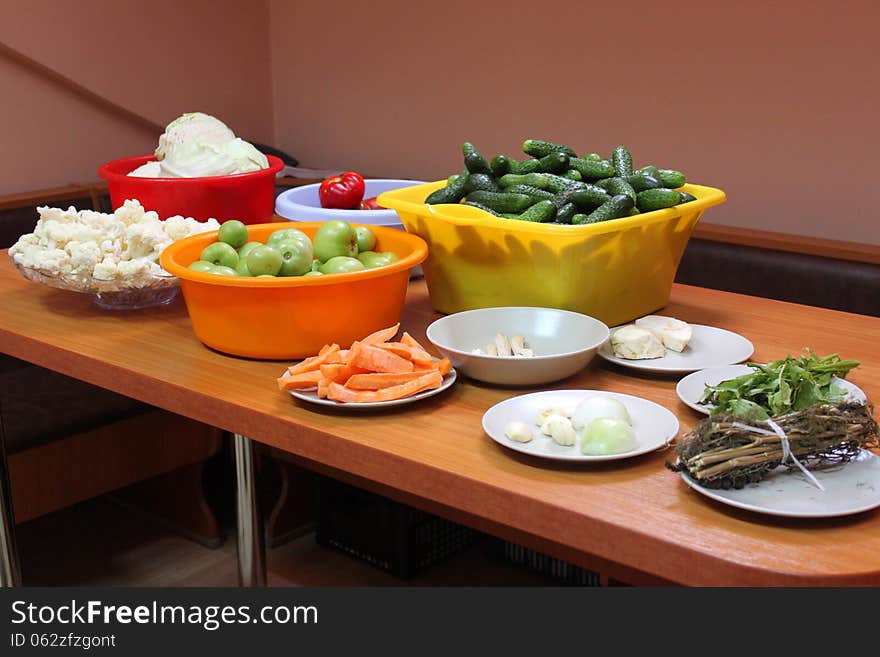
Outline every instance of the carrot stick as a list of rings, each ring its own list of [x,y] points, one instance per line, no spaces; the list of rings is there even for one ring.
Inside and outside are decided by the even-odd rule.
[[[318,356],[308,357],[299,363],[288,368],[288,374],[295,374],[317,370],[321,364],[326,362],[331,356],[339,351],[339,345],[334,343],[326,350],[322,349],[322,353]]]
[[[353,390],[337,383],[329,383],[328,398],[342,402],[366,402],[389,401],[410,396],[424,390],[439,387],[442,383],[442,377],[437,371],[426,373],[422,376],[408,382],[378,390]]]
[[[277,380],[278,384],[280,390],[288,390],[315,387],[323,377],[319,370],[315,370],[294,374],[290,374],[283,376]]]
[[[424,376],[425,372],[417,371],[412,372],[390,373],[381,373],[383,372],[355,374],[351,375],[344,384],[346,388],[357,390],[377,390],[401,384],[418,378]]]
[[[396,335],[400,325],[399,323],[387,328],[379,330],[365,337],[361,342],[365,344],[377,344],[387,342]]]
[[[414,370],[413,362],[375,346],[361,343],[358,348],[355,354],[350,360],[349,364],[376,372],[394,373],[401,372],[410,372]],[[353,347],[351,351],[356,351]]]

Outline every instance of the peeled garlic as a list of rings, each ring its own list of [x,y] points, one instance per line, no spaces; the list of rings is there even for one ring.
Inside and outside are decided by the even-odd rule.
[[[526,423],[519,421],[510,421],[505,426],[505,435],[512,441],[523,443],[530,442],[533,438],[533,431]]]

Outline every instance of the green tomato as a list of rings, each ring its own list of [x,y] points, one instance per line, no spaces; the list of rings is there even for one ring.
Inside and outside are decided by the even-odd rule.
[[[365,251],[370,251],[375,247],[376,241],[375,235],[369,227],[365,226],[357,226],[355,230],[357,238],[358,248],[359,253]]]
[[[312,267],[311,268],[313,272],[315,272],[319,271],[319,269],[322,263],[316,258],[314,258],[312,263]]]
[[[248,240],[248,231],[246,225],[242,222],[238,220],[227,220],[221,224],[218,233],[218,237],[219,241],[224,242],[235,248],[242,247]]]
[[[358,259],[364,264],[366,268],[373,268],[389,264],[399,259],[397,255],[392,252],[382,252],[367,251],[358,254]]]
[[[214,265],[234,268],[238,262],[239,256],[235,249],[231,245],[224,242],[214,242],[204,248],[199,259],[209,262]]]
[[[239,276],[240,274],[234,269],[230,267],[220,265],[218,266],[214,266],[210,272],[210,273],[218,275],[229,276]]]
[[[303,240],[311,245],[311,242],[306,234],[301,230],[294,228],[286,228],[277,230],[270,234],[265,243],[270,246],[274,246],[279,243],[294,240]]]
[[[255,277],[258,278],[275,278],[277,277],[271,274],[261,274]]]
[[[289,240],[271,246],[281,254],[282,260],[282,264],[278,274],[280,276],[299,276],[311,271],[313,259],[311,243],[306,244],[299,240]]]
[[[240,257],[239,261],[235,268],[234,268],[237,273],[237,275],[242,276],[250,277],[252,275],[248,267],[246,258],[242,258]]]
[[[279,251],[269,246],[261,245],[250,252],[246,258],[247,266],[251,273],[256,276],[263,274],[277,275],[282,265],[282,257]]]
[[[314,240],[314,249],[315,255],[320,261],[325,263],[335,257],[345,256],[352,257],[356,256],[358,252],[358,244],[356,231],[349,223],[343,220],[330,220],[321,224],[316,232]]]
[[[258,246],[262,246],[263,244],[255,241],[251,241],[246,243],[238,249],[239,259],[245,259],[252,250]]]
[[[210,262],[202,260],[197,260],[189,265],[188,269],[195,271],[206,273],[209,273],[215,265]]]
[[[302,276],[323,276],[322,272],[315,270],[307,272]]]
[[[348,272],[357,271],[365,269],[364,264],[356,258],[345,256],[336,256],[328,260],[320,266],[319,271],[323,274],[343,273]]]

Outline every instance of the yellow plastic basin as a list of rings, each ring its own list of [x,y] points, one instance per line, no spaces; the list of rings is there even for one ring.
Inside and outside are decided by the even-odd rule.
[[[722,203],[727,196],[720,189],[690,184],[680,189],[695,196],[696,200],[670,208],[595,224],[572,226],[534,223],[496,217],[471,206],[460,204],[426,205],[423,200],[432,192],[446,184],[446,180],[385,192],[378,197],[378,204],[397,211],[406,230],[425,239],[430,251],[423,267],[432,306],[443,313],[497,306],[541,306],[575,311],[597,318],[611,326],[622,324],[666,306],[682,254],[695,226],[707,208]]]

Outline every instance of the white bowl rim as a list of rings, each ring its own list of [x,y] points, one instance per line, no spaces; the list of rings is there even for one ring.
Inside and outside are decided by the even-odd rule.
[[[360,212],[360,210],[343,210],[331,208],[323,208],[315,206],[308,206],[291,199],[305,193],[318,189],[322,183],[318,182],[289,188],[278,195],[278,198],[284,198],[284,202],[293,205],[311,208],[317,210],[330,210],[336,212],[343,211]],[[405,183],[404,187],[425,184],[425,181],[408,179],[388,178],[365,178],[365,183]],[[396,210],[388,208],[383,208],[380,210],[374,210],[371,212],[388,212],[396,214]]]
[[[550,307],[532,306],[501,306],[495,307],[473,309],[449,314],[435,320],[426,328],[426,338],[439,349],[455,354],[477,359],[498,360],[507,363],[519,362],[524,363],[572,357],[601,347],[610,337],[610,328],[602,321],[589,315],[572,311]],[[494,356],[487,354],[478,354],[468,351],[464,351],[441,343],[432,338],[433,329],[439,324],[460,316],[468,314],[476,314],[495,310],[514,310],[547,311],[586,318],[597,324],[597,328],[602,328],[604,336],[594,344],[572,351],[538,355],[526,358],[515,358],[507,356]]]

